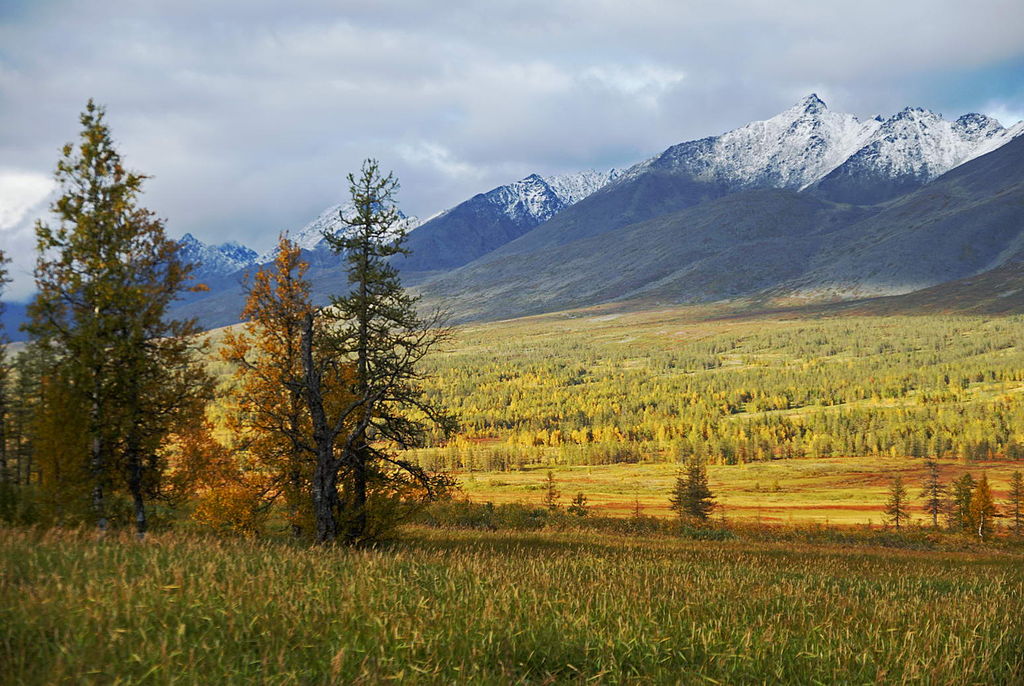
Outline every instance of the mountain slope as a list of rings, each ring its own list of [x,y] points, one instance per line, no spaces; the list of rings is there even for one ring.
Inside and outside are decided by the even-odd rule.
[[[766,295],[796,295],[830,298],[907,292],[988,270],[1024,252],[1024,138],[1019,138],[993,152],[964,164],[915,192],[890,203],[870,208],[833,203],[810,194],[784,190],[741,191],[645,221],[560,243],[540,241],[536,250],[509,251],[530,241],[532,233],[485,258],[423,285],[428,298],[450,303],[463,319],[511,317],[627,299],[685,302]],[[535,230],[542,234],[571,215],[571,210]],[[612,186],[582,204],[614,191]]]
[[[841,297],[903,293],[990,270],[1018,255],[1024,248],[1024,138],[1018,137],[995,151],[955,168],[919,190],[886,204],[876,215],[845,230],[837,236],[835,246],[818,254],[809,266],[807,274],[788,286],[807,294]]]

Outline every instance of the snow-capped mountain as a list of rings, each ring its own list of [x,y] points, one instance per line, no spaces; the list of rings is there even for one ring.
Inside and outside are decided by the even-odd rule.
[[[811,94],[789,109],[765,121],[758,121],[720,135],[678,144],[628,170],[624,176],[633,178],[653,170],[685,175],[697,181],[721,184],[733,191],[754,188],[784,188],[800,190],[813,186],[829,199],[861,204],[881,202],[929,181],[967,161],[998,148],[1022,132],[1022,124],[1006,130],[998,121],[982,114],[968,113],[951,122],[928,110],[909,107],[888,118],[877,117],[863,121],[853,115],[831,111],[817,95]]]
[[[932,180],[965,162],[993,149],[990,143],[1003,144],[1009,140],[1003,127],[998,121],[978,113],[966,114],[951,122],[926,109],[908,107],[881,122],[866,143],[820,180],[817,187],[827,198],[860,204],[880,202]]]
[[[621,171],[613,168],[605,171],[589,170],[573,173],[544,177],[542,178],[566,207],[582,200],[606,185],[616,180],[621,175]]]
[[[854,115],[830,111],[817,95],[811,94],[792,107],[766,121],[757,121],[718,136],[680,143],[629,171],[633,176],[651,168],[686,173],[700,181],[723,182],[735,189],[762,187],[801,189],[825,175],[862,147],[881,124],[875,119],[862,122]]]
[[[518,181],[498,187],[475,197],[468,202],[479,199],[495,207],[497,211],[517,223],[535,225],[547,220],[566,207],[578,202],[618,177],[619,171],[613,169],[605,171],[587,171],[548,177],[532,174]]]
[[[252,266],[257,263],[257,252],[237,242],[227,242],[217,245],[208,245],[194,237],[191,233],[187,233],[179,240],[180,250],[180,255],[183,261],[197,265],[194,274],[197,278],[204,278],[224,276]]]
[[[398,265],[407,272],[432,272],[461,266],[511,241],[584,199],[621,176],[616,169],[604,171],[590,171],[546,177],[535,174],[477,195],[423,223],[410,237],[408,245],[412,255],[397,261]]]

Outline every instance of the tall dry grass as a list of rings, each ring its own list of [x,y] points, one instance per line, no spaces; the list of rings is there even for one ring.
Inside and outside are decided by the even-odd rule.
[[[142,543],[114,537],[98,542],[90,533],[0,529],[0,681],[7,683],[123,683],[411,683],[926,683],[930,684],[1019,683],[1024,677],[1024,570],[1019,556],[945,554],[804,546],[796,550],[768,543],[683,541],[667,537],[633,538],[586,532],[461,532],[415,529],[401,546],[371,551],[313,550],[283,543],[157,535]]]

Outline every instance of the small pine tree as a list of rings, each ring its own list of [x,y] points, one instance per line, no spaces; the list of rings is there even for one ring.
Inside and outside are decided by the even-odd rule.
[[[670,498],[671,508],[681,517],[702,521],[706,521],[715,506],[713,495],[708,485],[706,469],[703,463],[696,458],[692,458],[688,461],[685,471],[678,476],[673,493]]]
[[[571,502],[567,510],[569,514],[581,517],[586,517],[589,513],[589,509],[587,503],[587,498],[583,492],[578,492]]]
[[[1024,477],[1020,471],[1016,471],[1011,475],[1010,487],[1007,504],[1007,515],[1012,518],[1013,524],[1013,531],[1016,536],[1020,536],[1024,527],[1024,511],[1022,511],[1022,505],[1024,505]]]
[[[925,510],[933,519],[933,528],[938,528],[939,515],[943,512],[946,492],[946,486],[941,482],[938,464],[933,460],[929,459],[925,463],[927,470],[926,480],[920,496],[925,498]]]
[[[997,513],[987,475],[983,474],[976,484],[971,503],[971,521],[974,530],[980,539],[985,540],[991,536],[993,527],[993,519]]]
[[[965,472],[963,476],[953,482],[951,490],[951,499],[948,505],[947,515],[949,528],[954,531],[969,531],[974,528],[972,505],[973,495],[976,484],[971,474]]]
[[[900,530],[903,524],[906,524],[909,520],[909,513],[907,507],[907,490],[903,484],[902,477],[897,474],[893,479],[889,491],[889,497],[886,504],[885,511],[889,521],[893,524],[896,530]]]
[[[558,501],[560,497],[560,493],[557,487],[555,479],[552,471],[548,470],[545,481],[545,492],[543,501],[545,506],[552,511],[558,510],[559,506]]]

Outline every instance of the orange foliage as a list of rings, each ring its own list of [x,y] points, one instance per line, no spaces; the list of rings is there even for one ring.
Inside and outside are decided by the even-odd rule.
[[[259,532],[267,516],[265,499],[268,483],[258,471],[246,470],[232,458],[229,450],[215,439],[209,421],[203,422],[176,435],[167,450],[169,467],[168,480],[168,495],[174,500],[191,502],[193,507],[191,517],[199,525],[220,531],[241,534],[253,534]]]

